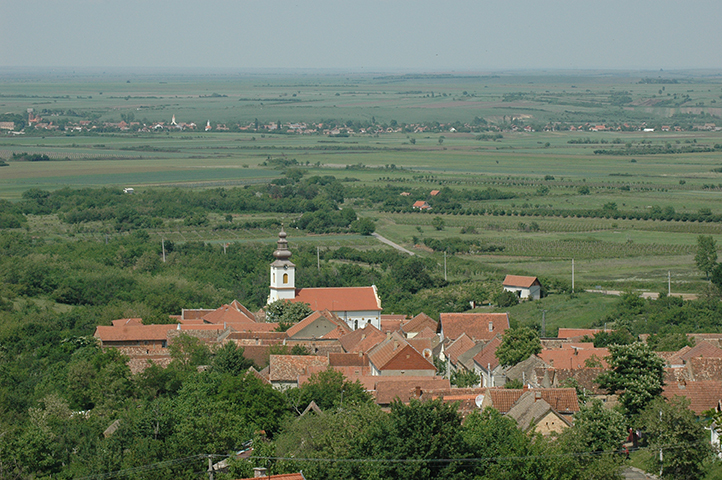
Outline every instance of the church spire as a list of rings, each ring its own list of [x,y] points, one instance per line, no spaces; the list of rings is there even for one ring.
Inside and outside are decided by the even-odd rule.
[[[292,254],[288,247],[287,235],[282,226],[281,230],[278,235],[277,247],[273,254],[275,259],[270,268],[270,293],[267,304],[279,300],[291,300],[295,298],[295,266],[289,259]]]
[[[285,261],[289,259],[291,255],[291,251],[288,249],[288,242],[286,239],[287,235],[282,226],[281,230],[279,233],[279,238],[277,242],[277,249],[273,253],[274,257],[278,260]]]

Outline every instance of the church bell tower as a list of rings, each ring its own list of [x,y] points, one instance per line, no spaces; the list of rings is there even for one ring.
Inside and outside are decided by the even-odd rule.
[[[295,298],[295,266],[289,259],[291,255],[286,238],[287,235],[282,226],[277,243],[277,248],[274,252],[275,261],[271,264],[270,271],[270,294],[267,301],[268,305],[278,300],[291,300]]]

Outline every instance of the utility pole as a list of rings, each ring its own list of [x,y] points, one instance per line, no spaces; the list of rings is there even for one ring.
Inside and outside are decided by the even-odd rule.
[[[162,258],[164,263],[166,262],[166,258],[164,244],[164,240],[162,237]]]
[[[545,318],[546,310],[543,310],[542,313],[541,333],[541,337],[544,338],[545,336]]]
[[[663,456],[662,447],[660,446],[659,456],[660,466],[660,471],[659,476],[662,477],[663,471]],[[661,409],[659,413],[660,415],[660,424],[662,421],[662,411]]]
[[[319,272],[320,270],[320,250],[318,245],[317,247],[317,268]]]
[[[209,480],[214,480],[213,467],[212,463],[212,459],[210,455],[208,455],[208,470]]]
[[[446,282],[447,280],[447,253],[448,252],[444,251],[444,276]]]
[[[574,263],[574,259],[572,259],[572,293],[574,293],[575,285],[575,280]]]
[[[668,296],[671,296],[671,271],[668,271]]]

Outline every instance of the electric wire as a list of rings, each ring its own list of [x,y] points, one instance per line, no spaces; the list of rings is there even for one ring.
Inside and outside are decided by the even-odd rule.
[[[449,464],[453,463],[464,464],[474,464],[486,462],[496,462],[527,461],[545,459],[584,457],[591,457],[609,454],[625,454],[626,450],[615,450],[617,451],[574,452],[559,454],[532,455],[526,456],[510,456],[476,457],[445,459],[441,458],[426,459],[410,458],[385,459],[381,458],[321,458],[254,456],[248,457],[248,460],[256,460],[302,462],[335,463],[368,463],[403,464],[426,463]],[[179,458],[111,472],[101,473],[78,478],[75,480],[99,480],[120,477],[144,471],[150,471],[199,460],[211,458],[227,458],[235,456],[226,454],[199,454],[192,456]],[[708,440],[700,440],[695,442],[690,442],[660,445],[652,445],[644,447],[638,447],[633,451],[657,451],[661,449],[665,451],[688,448],[692,448],[702,444],[708,444]]]

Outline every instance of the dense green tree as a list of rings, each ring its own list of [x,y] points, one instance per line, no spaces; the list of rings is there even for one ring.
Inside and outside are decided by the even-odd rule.
[[[603,372],[597,379],[599,386],[611,394],[620,393],[619,397],[620,403],[629,415],[637,415],[655,398],[659,396],[663,390],[664,372],[664,360],[655,354],[648,345],[638,342],[627,345],[609,345],[610,356],[608,362],[610,370]]]
[[[244,349],[238,346],[232,341],[227,343],[222,347],[216,350],[213,355],[212,364],[214,368],[221,372],[236,375],[240,375],[244,373],[251,367],[255,366],[253,361],[244,357]]]
[[[309,304],[301,302],[293,302],[286,300],[278,300],[266,306],[266,318],[268,322],[275,323],[279,323],[279,331],[285,331],[293,325],[308,316],[313,312]]]
[[[716,242],[711,235],[706,236],[704,235],[697,236],[697,250],[695,256],[695,262],[698,269],[706,274],[707,281],[710,277],[710,274],[717,264],[717,257],[718,259]]]
[[[549,468],[543,455],[538,455],[544,450],[544,443],[541,439],[537,439],[532,435],[527,435],[518,428],[514,420],[501,414],[495,408],[486,408],[480,412],[474,412],[467,416],[461,430],[467,456],[481,460],[467,464],[464,470],[475,478],[506,480],[546,478],[554,478],[548,473]]]
[[[498,307],[504,308],[519,304],[519,298],[516,293],[507,290],[503,290],[497,294],[494,298],[494,302]]]
[[[360,383],[348,381],[341,372],[330,368],[324,371],[311,375],[307,381],[298,388],[287,391],[287,396],[294,410],[300,414],[313,400],[322,411],[331,411],[344,408],[352,408],[356,405],[369,403],[373,400]]]
[[[689,401],[681,396],[668,401],[662,398],[658,398],[651,402],[642,413],[639,419],[639,425],[644,427],[650,449],[654,452],[650,459],[652,471],[662,471],[662,478],[669,479],[698,479],[703,477],[705,460],[711,457],[712,451],[707,434],[703,426],[689,408]],[[660,449],[662,453],[660,459]]]
[[[431,223],[434,228],[439,231],[444,229],[445,223],[445,222],[443,218],[444,217],[436,216],[432,219]]]
[[[537,332],[529,327],[524,326],[506,330],[502,337],[502,342],[496,350],[496,355],[502,365],[507,366],[513,366],[535,354],[541,353],[542,346]]]
[[[461,369],[452,373],[450,381],[452,385],[457,387],[462,388],[472,387],[480,385],[481,380],[479,375],[473,371],[465,370],[466,369]]]
[[[612,344],[628,344],[632,343],[636,340],[631,334],[627,328],[620,328],[609,331],[601,331],[595,334],[593,340],[594,347],[599,348],[604,348]]]
[[[370,218],[366,217],[354,221],[350,224],[349,229],[352,232],[358,233],[362,235],[369,235],[375,231],[376,226],[374,222]]]
[[[388,421],[371,426],[366,457],[386,460],[403,459],[407,461],[401,463],[381,462],[379,478],[403,478],[426,479],[457,478],[462,470],[461,463],[452,461],[441,463],[431,459],[460,459],[464,454],[464,446],[461,425],[461,417],[455,404],[445,404],[440,400],[422,401],[412,400],[408,405],[398,401],[392,403]]]

